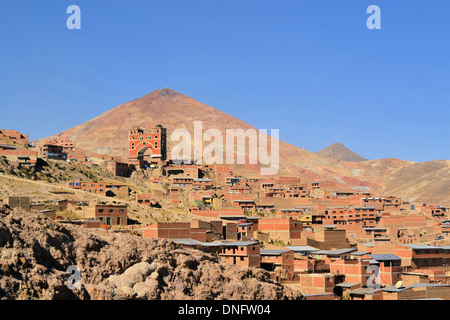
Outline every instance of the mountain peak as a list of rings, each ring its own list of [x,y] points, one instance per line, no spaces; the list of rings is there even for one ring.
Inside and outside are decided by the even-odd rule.
[[[364,158],[363,158],[359,155],[355,153],[343,145],[342,143],[336,142],[325,148],[315,153],[318,155],[322,157],[326,157],[343,161],[354,162],[359,162],[368,160]]]
[[[159,89],[155,90],[149,93],[147,96],[156,97],[173,97],[182,96],[182,94],[170,88],[166,88],[168,87],[161,89]]]

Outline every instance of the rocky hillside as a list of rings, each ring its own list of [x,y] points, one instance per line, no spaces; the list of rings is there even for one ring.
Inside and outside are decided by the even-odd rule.
[[[261,269],[248,269],[220,263],[215,257],[196,250],[187,250],[168,240],[143,239],[130,234],[114,234],[104,231],[61,225],[36,213],[19,210],[11,210],[3,206],[0,210],[0,299],[147,299],[262,299],[266,300],[285,299],[302,299],[302,295],[269,279],[268,273]],[[73,265],[79,266],[81,276],[81,289],[69,289],[66,284],[71,275],[66,270]]]
[[[315,153],[318,155],[322,157],[326,157],[338,160],[352,162],[359,162],[368,160],[364,158],[349,149],[342,144],[340,143],[333,143],[333,144]]]

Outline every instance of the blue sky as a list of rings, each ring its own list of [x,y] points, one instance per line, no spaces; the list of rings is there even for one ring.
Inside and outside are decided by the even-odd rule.
[[[14,129],[30,134],[31,139],[43,138],[85,122],[116,106],[160,88],[169,87],[243,120],[261,129],[279,129],[282,140],[314,152],[339,141],[360,155],[371,159],[393,157],[415,161],[450,159],[450,39],[448,32],[450,1],[362,0],[166,0],[162,1],[138,0],[123,1],[109,0],[0,0],[0,128]],[[67,7],[73,3],[81,8],[81,30],[66,29]],[[373,3],[381,8],[381,30],[368,30],[366,8]]]

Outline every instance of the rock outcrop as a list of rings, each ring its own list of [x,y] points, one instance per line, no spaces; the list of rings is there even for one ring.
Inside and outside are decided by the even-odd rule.
[[[143,239],[131,234],[117,234],[101,230],[80,228],[55,222],[35,212],[29,212],[16,209],[12,210],[3,206],[0,210],[0,299],[121,299],[197,299],[239,299],[254,300],[302,299],[302,295],[271,280],[267,272],[258,268],[243,268],[218,262],[216,257],[197,250],[188,250],[169,240],[159,239]],[[71,266],[78,266],[80,273],[80,288],[69,289],[68,279],[76,276],[66,271]]]

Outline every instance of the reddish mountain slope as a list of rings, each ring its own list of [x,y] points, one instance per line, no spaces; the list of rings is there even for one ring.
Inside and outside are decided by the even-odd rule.
[[[173,90],[167,88],[160,90],[156,90],[147,95],[116,107],[89,121],[60,133],[50,138],[61,137],[76,140],[77,146],[91,152],[127,157],[127,149],[128,129],[135,127],[148,129],[160,124],[167,128],[168,137],[175,129],[186,128],[193,136],[194,121],[203,121],[203,130],[213,128],[218,129],[225,134],[225,129],[255,129],[253,126],[223,112]],[[357,162],[348,162],[321,156],[281,141],[280,142],[280,164],[279,175],[297,175],[305,182],[321,179],[333,179],[345,186],[360,190],[368,190],[372,188],[381,191],[395,191],[397,195],[407,198],[417,198],[414,189],[409,186],[408,179],[419,166],[413,162],[396,159],[386,159]],[[422,184],[427,191],[422,193],[421,201],[437,201],[443,204],[450,204],[450,198],[449,191],[442,186],[435,190],[432,186],[441,185],[439,180],[449,177],[443,177],[439,174],[424,176]],[[240,165],[232,167],[235,171],[249,177],[259,175],[260,171],[259,165]],[[437,167],[430,166],[430,170],[437,170],[442,173],[442,167],[449,169],[450,165],[446,162]],[[171,142],[169,137],[168,146],[168,156],[173,145],[179,142]],[[36,141],[37,146],[49,138]],[[434,194],[430,198],[429,193]]]

